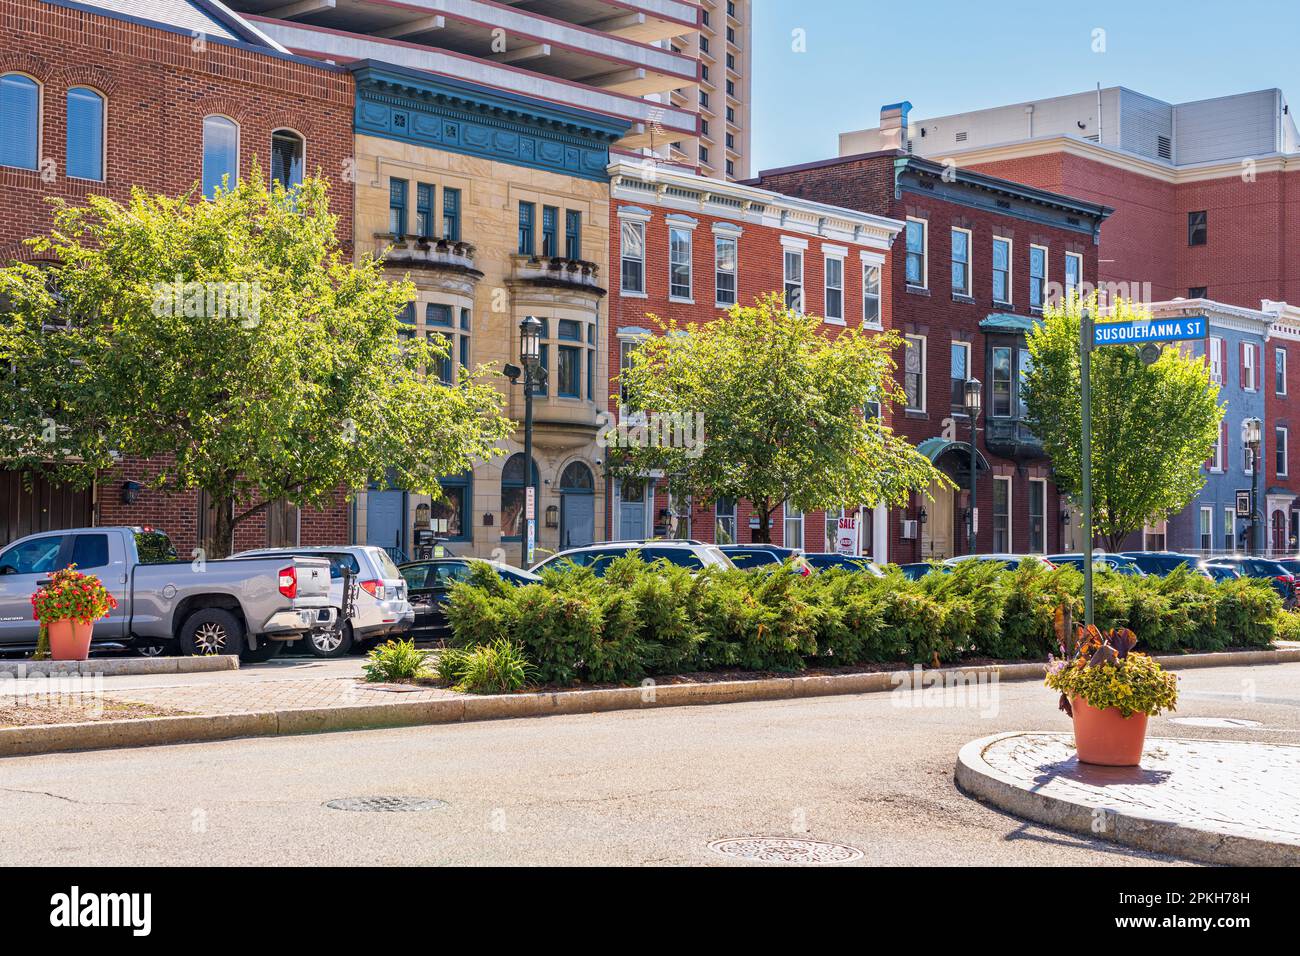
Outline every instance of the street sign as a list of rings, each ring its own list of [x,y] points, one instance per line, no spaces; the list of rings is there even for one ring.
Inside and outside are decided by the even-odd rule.
[[[1236,516],[1242,518],[1250,518],[1252,510],[1251,503],[1252,495],[1250,489],[1238,490],[1235,493],[1235,504]]]
[[[1094,347],[1110,345],[1137,345],[1150,342],[1192,340],[1204,338],[1207,333],[1207,320],[1202,316],[1185,316],[1180,317],[1105,323],[1098,323],[1093,326],[1092,343]]]
[[[836,549],[839,554],[854,555],[858,553],[858,540],[857,517],[856,514],[843,516],[838,521],[838,528],[836,542]]]

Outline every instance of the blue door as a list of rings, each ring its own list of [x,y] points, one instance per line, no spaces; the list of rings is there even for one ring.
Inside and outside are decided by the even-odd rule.
[[[585,546],[593,543],[595,530],[595,497],[589,493],[564,493],[562,497],[561,536],[561,549],[566,549]]]
[[[366,544],[384,548],[395,561],[405,561],[403,534],[404,526],[405,493],[401,491],[385,491],[371,490],[367,496]]]
[[[620,505],[618,535],[618,540],[638,540],[646,538],[646,488],[644,482],[622,482],[620,493]]]

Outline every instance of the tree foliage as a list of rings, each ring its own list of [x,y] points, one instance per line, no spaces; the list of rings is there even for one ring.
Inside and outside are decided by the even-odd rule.
[[[882,412],[902,400],[901,391],[893,379],[893,354],[900,342],[895,334],[846,329],[833,338],[826,335],[822,319],[788,310],[779,295],[767,295],[750,307],[734,306],[726,317],[688,330],[655,318],[660,334],[649,336],[635,349],[619,380],[629,408],[647,410],[646,428],[618,436],[619,454],[610,454],[614,472],[629,477],[660,469],[668,475],[675,495],[708,503],[723,498],[752,501],[760,524],[754,539],[768,541],[772,515],[786,501],[802,511],[881,502],[904,503],[910,491],[948,481],[929,461],[873,414],[863,414],[869,403],[877,401]],[[665,419],[689,430],[694,421],[703,425],[703,440],[690,445],[663,441]]]
[[[1133,346],[1105,346],[1092,351],[1091,374],[1092,432],[1092,487],[1095,529],[1109,549],[1117,550],[1125,536],[1164,519],[1188,506],[1204,484],[1202,467],[1212,453],[1223,414],[1204,359],[1167,347],[1153,365],[1144,365]],[[1081,456],[1082,419],[1079,345],[1082,307],[1088,306],[1097,315],[1096,296],[1089,303],[1078,299],[1047,309],[1043,322],[1026,337],[1033,366],[1023,380],[1030,426],[1052,461],[1056,484],[1066,495],[1079,502],[1082,489]],[[1102,322],[1150,318],[1138,306],[1121,300]]]
[[[499,391],[468,376],[451,388],[422,373],[446,353],[441,343],[400,341],[398,313],[413,296],[411,284],[386,281],[380,261],[369,256],[353,264],[341,250],[324,180],[310,179],[289,192],[254,169],[249,177],[207,201],[134,192],[126,205],[94,195],[80,208],[56,201],[54,231],[29,243],[42,265],[17,263],[0,270],[0,366],[12,369],[0,382],[0,456],[18,468],[53,462],[60,479],[84,485],[123,455],[150,458],[150,485],[169,493],[202,488],[218,507],[209,549],[223,555],[233,527],[281,498],[297,506],[323,506],[335,500],[340,488],[357,491],[390,475],[405,488],[438,494],[437,477],[464,471],[511,431]]]

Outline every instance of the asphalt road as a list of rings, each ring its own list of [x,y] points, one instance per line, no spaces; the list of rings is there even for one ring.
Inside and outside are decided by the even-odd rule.
[[[709,849],[710,840],[748,836],[803,837],[858,846],[868,865],[954,864],[1113,865],[1175,862],[1021,822],[961,795],[951,780],[957,749],[971,739],[1014,729],[1069,729],[1052,693],[1034,682],[1008,683],[937,706],[922,706],[917,692],[685,708],[0,759],[0,865],[305,864],[718,864],[730,862]],[[1151,735],[1251,739],[1300,745],[1300,664],[1182,671],[1182,716],[1249,718],[1262,727],[1219,729],[1152,721]],[[447,802],[442,808],[412,813],[360,813],[325,808],[326,800],[376,795],[432,797]]]

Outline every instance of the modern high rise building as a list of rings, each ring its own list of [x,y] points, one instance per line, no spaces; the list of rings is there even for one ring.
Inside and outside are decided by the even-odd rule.
[[[614,150],[634,154],[648,152],[701,168],[705,174],[743,176],[747,173],[749,114],[749,1],[692,3],[681,0],[521,0],[507,4],[485,0],[406,0],[401,4],[379,0],[231,0],[228,4],[275,41],[300,54],[342,63],[369,60],[524,95],[561,105],[604,114],[631,125]]]

